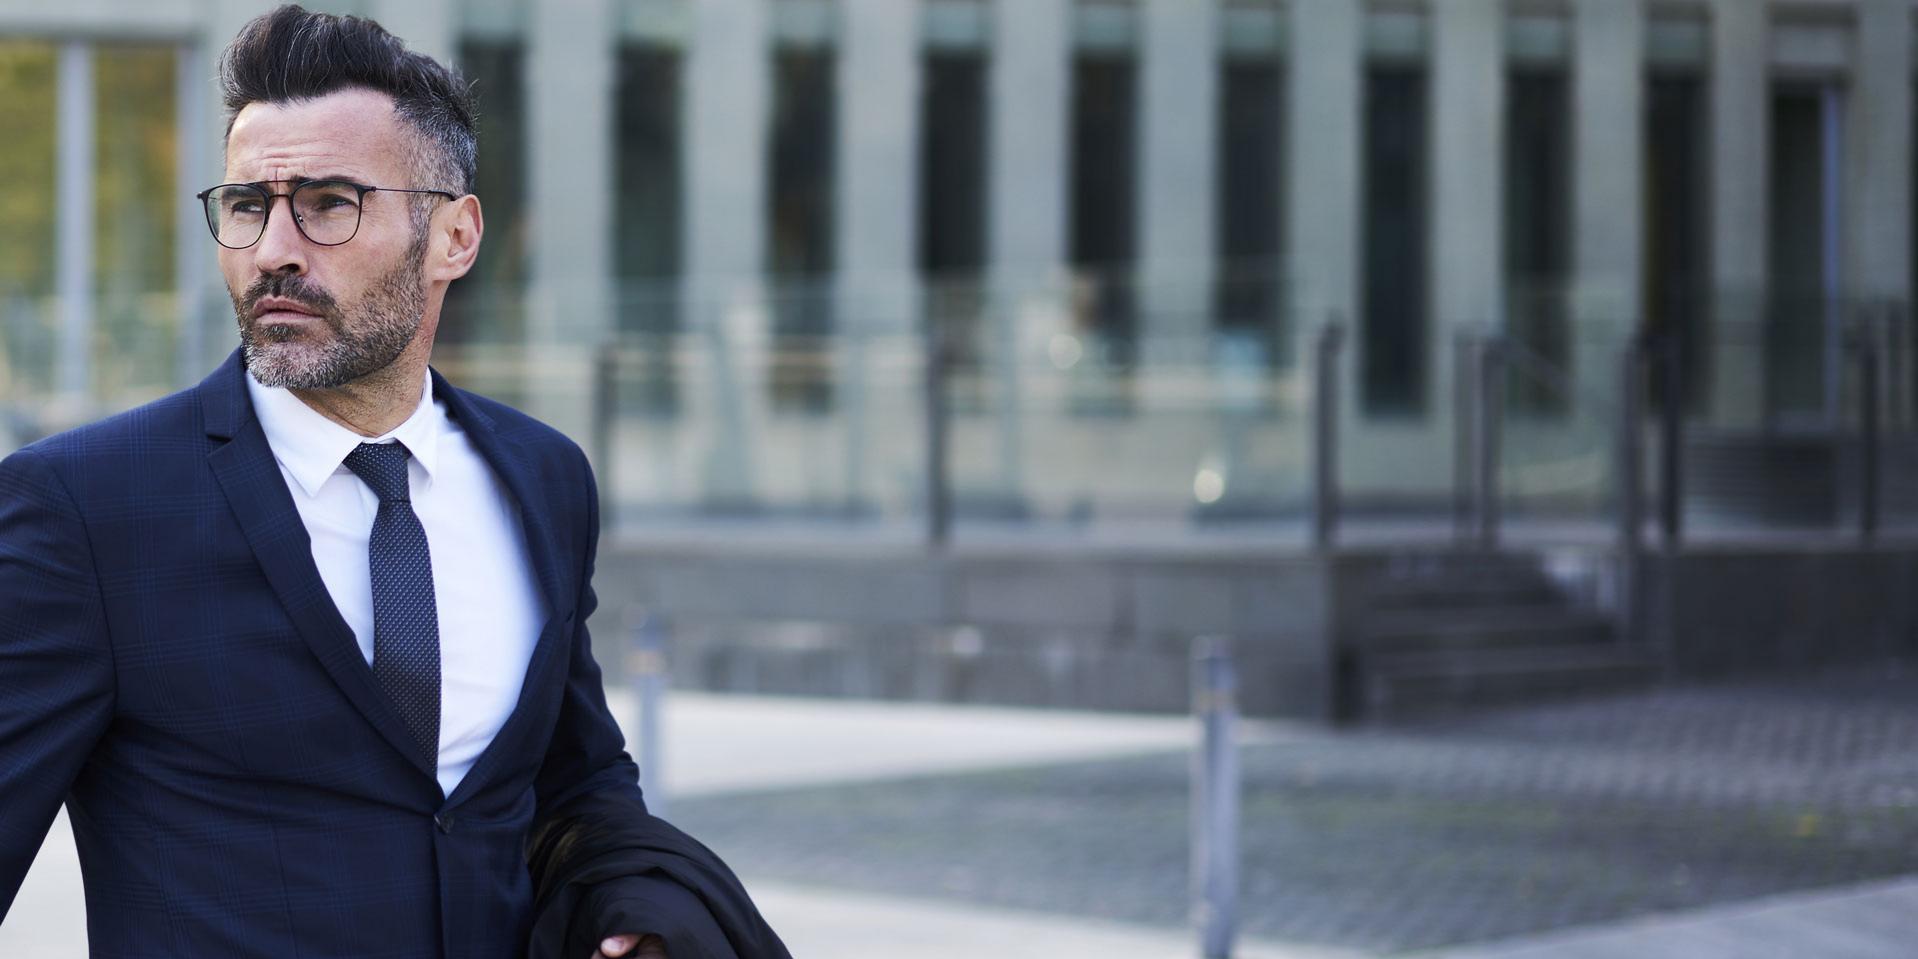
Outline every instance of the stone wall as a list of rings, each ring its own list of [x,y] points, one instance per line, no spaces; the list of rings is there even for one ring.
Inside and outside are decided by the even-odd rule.
[[[689,688],[1150,711],[1186,711],[1191,641],[1200,636],[1231,636],[1240,664],[1241,706],[1253,714],[1322,717],[1328,712],[1332,657],[1328,639],[1326,566],[1308,556],[1163,554],[1050,548],[962,548],[937,555],[915,547],[621,546],[602,556],[596,581],[603,608],[594,621],[601,657],[612,669],[607,636],[630,633],[648,612],[665,622],[675,683]]]

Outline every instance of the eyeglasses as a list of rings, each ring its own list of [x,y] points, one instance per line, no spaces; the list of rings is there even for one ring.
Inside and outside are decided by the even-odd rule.
[[[221,184],[195,195],[202,203],[209,228],[219,245],[231,249],[246,249],[263,237],[274,197],[286,197],[297,229],[307,240],[322,246],[338,246],[351,240],[359,229],[366,194],[377,192],[431,194],[453,201],[458,196],[443,190],[382,188],[340,180],[314,180],[302,182],[286,193],[273,193],[260,184]]]

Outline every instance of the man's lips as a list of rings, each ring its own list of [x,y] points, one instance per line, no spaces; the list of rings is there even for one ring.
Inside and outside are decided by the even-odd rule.
[[[318,315],[317,311],[294,300],[281,297],[269,297],[256,302],[251,311],[251,317],[256,320],[270,316],[277,320],[285,320],[295,317],[313,317]]]

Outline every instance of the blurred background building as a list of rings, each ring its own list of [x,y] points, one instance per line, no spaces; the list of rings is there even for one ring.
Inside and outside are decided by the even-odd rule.
[[[1571,558],[1589,601],[1615,613],[1631,589],[1610,533],[1642,482],[1663,492],[1693,530],[1826,536],[1860,516],[1858,430],[1868,408],[1891,435],[1912,422],[1915,2],[1910,0],[361,0],[314,7],[375,17],[418,49],[458,64],[479,92],[486,241],[478,269],[450,295],[437,364],[464,385],[524,406],[581,438],[598,461],[613,526],[701,541],[800,528],[802,542],[999,536],[1044,532],[1083,570],[1098,543],[1217,561],[1299,554],[1330,503],[1356,541],[1447,540],[1474,495],[1539,540],[1592,548]],[[231,316],[191,194],[218,181],[220,114],[212,79],[216,52],[263,3],[235,0],[0,0],[0,449],[194,383],[234,345]],[[1316,644],[1341,631],[1336,573],[1280,606],[1266,566],[1235,574],[1182,568],[1157,595],[1131,572],[1046,583],[1031,606],[1103,610],[1044,630],[1147,631],[1166,605],[1165,634],[1308,628]],[[1677,480],[1658,486],[1659,463],[1620,469],[1621,433],[1653,434],[1661,410],[1683,422],[1663,451]],[[929,599],[941,657],[993,649],[954,607]],[[766,618],[838,622],[871,590],[849,572],[844,606],[765,600]],[[1888,440],[1863,461],[1890,479],[1866,498],[1895,520],[1902,445]],[[852,683],[856,690],[965,696],[949,679]],[[1316,649],[1309,684],[1323,688],[1343,654]],[[1076,698],[1041,685],[1015,699]]]

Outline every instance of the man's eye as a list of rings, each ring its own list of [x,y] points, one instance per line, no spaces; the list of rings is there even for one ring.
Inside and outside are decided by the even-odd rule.
[[[359,196],[357,189],[342,183],[327,182],[322,184],[312,184],[301,188],[298,202],[305,209],[315,212],[342,212],[357,207]]]
[[[228,215],[259,215],[262,208],[260,201],[256,199],[233,200],[226,204],[225,208]]]

